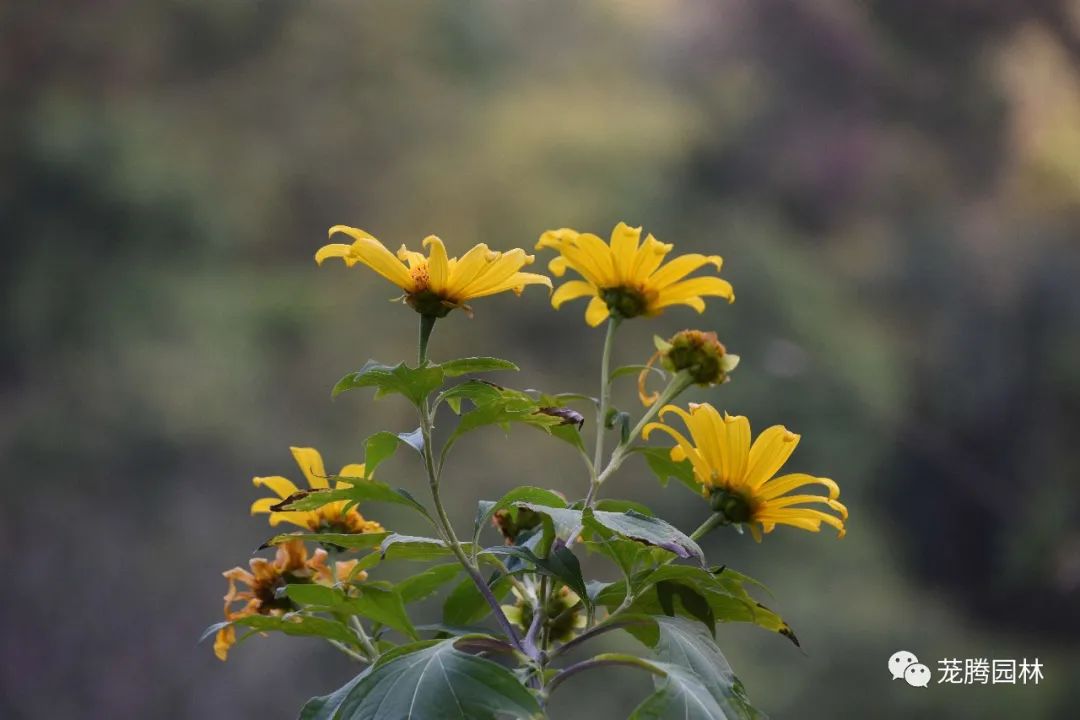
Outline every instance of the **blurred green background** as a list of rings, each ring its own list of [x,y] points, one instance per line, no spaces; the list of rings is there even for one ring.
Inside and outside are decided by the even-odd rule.
[[[388,302],[394,289],[368,271],[312,263],[332,223],[364,227],[393,247],[438,232],[456,255],[474,243],[530,248],[541,231],[563,225],[605,234],[622,219],[686,250],[722,253],[739,301],[627,324],[616,353],[621,364],[646,360],[653,336],[692,326],[715,329],[743,362],[731,384],[701,397],[751,418],[756,430],[780,421],[804,436],[790,469],[835,477],[852,512],[847,539],[780,529],[760,545],[730,532],[709,536],[707,554],[764,580],[804,648],[751,627],[721,626],[718,639],[757,704],[775,718],[1076,718],[1080,704],[1080,94],[1080,4],[1066,0],[575,2],[350,2],[326,0],[111,2],[3,3],[0,13],[0,290],[3,294],[0,445],[3,467],[4,631],[0,635],[0,716],[7,718],[292,718],[305,698],[334,689],[351,674],[341,655],[311,639],[252,639],[222,665],[196,637],[221,615],[222,570],[244,562],[269,532],[264,520],[247,517],[252,475],[297,474],[287,446],[315,444],[333,469],[360,459],[362,437],[379,429],[410,430],[415,422],[401,402],[350,395],[330,403],[331,383],[370,357],[392,362],[413,355],[415,314]],[[593,391],[602,332],[583,325],[583,302],[552,312],[540,290],[477,302],[475,320],[456,313],[435,330],[433,356],[507,355],[524,369],[513,383],[555,391]],[[475,502],[520,484],[551,485],[578,498],[585,484],[571,450],[528,429],[470,435],[445,481],[456,523],[470,523]],[[1041,658],[1046,678],[1039,686],[912,687],[890,680],[885,661],[904,648],[935,669],[940,658]],[[626,670],[577,677],[552,707],[552,718],[625,718],[649,683]],[[688,531],[703,519],[704,506],[678,486],[662,492],[640,462],[630,462],[606,494],[645,500]],[[403,457],[385,464],[382,478],[423,493],[416,466]],[[367,514],[403,532],[419,532],[412,517],[377,506]],[[635,406],[630,380],[616,402]]]

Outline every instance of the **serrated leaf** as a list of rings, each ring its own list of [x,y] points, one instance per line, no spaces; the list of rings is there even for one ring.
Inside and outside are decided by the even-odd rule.
[[[462,639],[440,641],[417,643],[385,655],[347,694],[330,720],[382,720],[386,718],[426,720],[497,720],[507,717],[528,719],[543,716],[536,699],[511,671],[492,661],[462,652],[456,646]]]
[[[653,648],[660,660],[688,671],[712,697],[722,714],[717,717],[732,720],[765,720],[765,716],[752,706],[742,684],[735,675],[726,659],[711,636],[700,624],[680,618],[662,618],[654,618],[656,633],[651,633],[641,625],[629,625],[624,628],[648,646]],[[662,714],[653,716],[645,715],[641,717],[668,717]],[[661,683],[661,689],[667,687],[667,683]]]
[[[454,580],[463,569],[459,563],[455,562],[431,567],[417,574],[412,575],[398,583],[396,587],[398,592],[406,604],[423,600],[434,594],[444,585]]]
[[[406,612],[403,601],[397,591],[386,585],[369,583],[354,587],[348,595],[339,589],[312,584],[290,584],[285,587],[285,594],[294,601],[308,607],[313,610],[362,616],[393,629],[412,639],[417,639],[416,632]]]
[[[586,523],[594,522],[620,535],[665,549],[683,558],[693,558],[704,564],[704,556],[699,546],[688,536],[665,521],[630,510],[621,513],[597,510],[586,515]]]
[[[518,371],[519,367],[509,361],[491,357],[468,357],[447,361],[439,365],[446,377],[455,377],[470,373],[478,373],[500,371]]]
[[[689,460],[677,462],[670,459],[670,449],[655,447],[638,447],[633,451],[640,453],[645,459],[648,466],[657,478],[662,486],[666,487],[670,478],[674,478],[700,497],[702,493],[702,486],[697,480],[694,474],[692,465]]]
[[[748,716],[728,714],[697,675],[675,664],[659,662],[653,664],[665,674],[655,680],[658,689],[637,707],[627,720],[735,720]]]
[[[385,365],[370,359],[361,369],[345,376],[333,387],[332,396],[336,397],[342,393],[350,390],[367,387],[375,387],[377,399],[390,394],[400,394],[416,405],[442,384],[444,377],[444,370],[437,365],[427,365],[417,368],[410,368],[404,362],[394,366]]]
[[[700,567],[669,564],[636,573],[630,580],[631,591],[638,597],[625,613],[661,616],[666,614],[659,600],[655,587],[658,583],[669,581],[689,586],[705,598],[713,612],[717,622],[748,622],[784,636],[796,645],[799,644],[794,632],[780,616],[755,600],[747,591],[736,573],[726,578],[722,572],[719,577]],[[621,606],[626,593],[625,583],[613,583],[600,594],[597,603],[613,609]],[[689,614],[684,607],[676,606],[675,611],[681,614]]]

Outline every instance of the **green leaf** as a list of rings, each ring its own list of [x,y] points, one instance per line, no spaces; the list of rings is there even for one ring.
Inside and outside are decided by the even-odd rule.
[[[220,629],[229,625],[249,628],[252,632],[237,638],[238,644],[256,632],[281,632],[288,635],[318,637],[337,641],[353,647],[357,646],[357,639],[350,629],[339,621],[296,612],[292,612],[281,616],[267,615],[251,615],[232,621],[217,623],[209,627],[200,638],[200,642],[214,634]]]
[[[664,674],[660,677],[654,679],[658,689],[637,707],[627,720],[735,720],[751,717],[762,717],[761,715],[729,714],[716,700],[704,683],[696,674],[677,665],[669,663],[656,662],[652,664]]]
[[[649,507],[639,502],[628,500],[609,498],[598,500],[594,507],[598,510],[614,512],[625,512],[631,510],[635,511],[643,515],[653,517],[654,513]]]
[[[461,400],[468,399],[477,406],[488,402],[497,401],[500,396],[500,388],[490,383],[476,379],[463,382],[448,389],[439,395],[433,404],[433,409],[445,401],[456,414],[461,414]]]
[[[365,444],[365,473],[369,478],[373,476],[376,469],[384,461],[393,455],[404,440],[400,434],[384,431],[380,431],[368,437]]]
[[[446,625],[457,626],[467,626],[479,622],[491,612],[491,608],[470,577],[466,577],[456,586],[447,597],[443,606],[443,621]],[[496,599],[501,601],[509,591],[511,584],[509,577],[501,574],[495,581],[489,583],[489,587]]]
[[[609,410],[604,426],[608,429],[618,428],[620,433],[620,442],[624,445],[628,443],[630,430],[630,414],[613,408]]]
[[[579,560],[570,549],[561,544],[553,548],[546,557],[539,557],[526,547],[516,546],[504,546],[487,549],[489,553],[511,555],[520,558],[534,565],[540,572],[561,580],[583,599],[586,605],[591,605],[588,591],[582,575]]]
[[[444,457],[460,437],[479,428],[495,424],[507,430],[511,423],[523,424],[540,429],[579,448],[583,448],[579,433],[573,423],[566,418],[551,412],[553,408],[541,404],[529,395],[520,391],[492,386],[496,393],[482,398],[471,398],[477,403],[474,409],[462,415],[458,425],[445,444],[442,453]]]
[[[586,523],[594,522],[620,535],[665,549],[683,558],[693,558],[704,564],[704,556],[699,546],[689,537],[673,526],[658,518],[648,516],[632,510],[620,513],[597,510],[590,513],[586,519]]]
[[[569,536],[582,527],[582,510],[562,507],[553,507],[532,502],[514,502],[515,506],[526,508],[551,518],[556,536],[565,541],[569,539]]]
[[[710,635],[714,635],[716,622],[715,615],[707,599],[690,585],[675,581],[662,580],[656,583],[656,590],[657,598],[665,614],[671,617],[676,615],[675,599],[679,599],[685,612],[701,622],[708,628]]]
[[[393,533],[386,538],[380,546],[382,559],[399,560],[397,559],[428,561],[454,555],[452,549],[442,540],[433,538],[414,536],[409,536]],[[471,545],[463,542],[463,549],[467,552],[471,552]]]
[[[692,466],[689,460],[685,460],[678,462],[671,460],[669,448],[649,447],[637,447],[634,451],[643,455],[650,469],[658,479],[661,485],[666,487],[669,480],[673,477],[700,497],[702,493],[702,486],[695,477]]]
[[[330,546],[348,549],[364,549],[378,546],[390,534],[385,532],[379,533],[364,533],[358,534],[336,533],[291,533],[275,535],[259,548],[262,549],[297,539],[305,541],[318,542]]]
[[[651,632],[639,625],[629,625],[625,629],[655,651],[660,660],[688,671],[712,698],[722,714],[714,717],[743,720],[763,720],[764,716],[752,706],[742,684],[735,675],[726,659],[709,633],[699,624],[680,618],[661,618],[653,618],[656,624],[655,631]],[[667,693],[668,701],[675,699],[675,707],[680,707],[678,693]],[[658,693],[668,687],[668,682],[661,682]],[[662,714],[653,716],[645,715],[641,717],[667,717]],[[680,678],[676,682],[681,685],[686,678]],[[693,696],[698,697],[694,687]],[[656,707],[669,707],[661,704]]]
[[[447,361],[439,365],[446,377],[455,377],[470,373],[480,373],[498,371],[516,371],[520,370],[514,363],[494,357],[468,357]]]
[[[330,720],[382,720],[386,718],[413,718],[417,720],[499,720],[507,717],[527,719],[541,717],[542,711],[534,697],[510,670],[492,661],[462,652],[456,645],[467,642],[467,638],[417,643],[388,653],[352,687],[334,713],[329,716]]]
[[[332,720],[341,704],[352,690],[370,671],[370,666],[346,684],[329,695],[314,697],[307,701],[301,710],[298,720]]]
[[[358,586],[353,586],[349,595],[338,589],[314,584],[291,584],[286,586],[285,591],[289,598],[312,610],[363,616],[373,621],[391,628],[414,640],[418,637],[406,612],[403,601],[398,592],[384,584],[368,583]]]
[[[605,537],[597,535],[595,540],[590,540],[583,543],[589,550],[601,553],[613,561],[620,569],[625,577],[633,574],[644,550],[641,544],[635,541],[623,539],[618,537]]]
[[[526,502],[558,508],[566,508],[566,503],[564,499],[553,491],[542,488],[529,486],[520,486],[509,491],[497,501],[480,501],[474,527],[474,541],[478,542],[480,533],[497,511],[506,509],[518,503]]]
[[[272,508],[276,511],[303,511],[314,510],[336,501],[345,500],[353,503],[368,502],[382,502],[408,506],[429,518],[427,510],[407,492],[401,489],[393,488],[386,484],[376,480],[336,476],[332,476],[329,481],[334,484],[339,481],[350,484],[333,489],[323,489],[302,491],[295,493]]]
[[[344,376],[335,386],[332,391],[333,398],[349,390],[367,387],[376,387],[376,399],[391,394],[399,394],[410,400],[414,405],[418,405],[432,392],[442,384],[444,377],[444,370],[437,365],[427,365],[417,368],[411,368],[403,363],[393,366],[386,365],[370,360],[360,370]]]
[[[793,631],[780,616],[755,600],[744,587],[741,577],[736,572],[725,578],[726,571],[716,575],[700,567],[670,564],[637,573],[631,578],[630,587],[637,598],[625,612],[631,614],[642,614],[658,616],[667,614],[655,588],[658,583],[673,582],[692,588],[706,600],[717,622],[748,622],[784,636],[798,646],[798,640]],[[597,603],[611,609],[621,607],[626,590],[624,583],[613,583],[603,590],[597,598]],[[674,606],[676,614],[694,615],[685,607]]]
[[[456,578],[463,569],[459,562],[455,562],[435,566],[413,575],[398,583],[397,590],[404,602],[408,604],[426,599],[439,590],[442,586]]]

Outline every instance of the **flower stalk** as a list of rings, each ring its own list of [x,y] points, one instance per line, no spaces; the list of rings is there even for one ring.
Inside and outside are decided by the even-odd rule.
[[[436,512],[436,522],[442,537],[458,561],[464,568],[491,609],[496,620],[514,647],[520,651],[525,652],[520,635],[506,617],[497,599],[480,573],[478,566],[464,551],[460,541],[455,532],[440,495],[440,478],[435,466],[432,439],[433,424],[428,399],[426,398],[418,405],[423,443],[422,454],[429,483],[429,487]],[[421,366],[427,359],[427,345],[436,320],[434,316],[422,315],[420,322],[418,359]]]

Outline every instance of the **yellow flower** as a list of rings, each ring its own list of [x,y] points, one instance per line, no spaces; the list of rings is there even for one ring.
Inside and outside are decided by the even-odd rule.
[[[264,558],[254,558],[249,561],[250,572],[238,566],[222,574],[229,580],[228,590],[224,598],[224,615],[226,620],[233,621],[256,614],[280,616],[296,608],[290,599],[278,596],[278,590],[288,584],[312,582],[331,585],[348,580],[362,581],[368,577],[365,571],[352,575],[357,561],[337,562],[332,570],[327,563],[328,552],[319,548],[309,560],[303,541],[292,540],[279,546],[273,563]],[[226,661],[229,649],[236,641],[235,626],[229,625],[217,631],[214,646],[214,653],[220,660]],[[237,582],[247,585],[247,590],[238,590]],[[239,608],[235,608],[236,603],[244,603]]]
[[[674,245],[662,243],[650,234],[640,243],[641,228],[632,228],[621,222],[613,230],[609,245],[597,236],[565,228],[544,232],[536,247],[556,249],[560,254],[549,263],[550,272],[562,278],[567,268],[575,270],[585,280],[570,280],[559,287],[552,296],[552,305],[557,309],[566,301],[582,297],[591,297],[585,316],[587,324],[596,327],[611,315],[619,319],[657,315],[670,305],[686,304],[701,313],[705,308],[704,296],[720,296],[733,303],[734,294],[730,283],[717,277],[698,277],[686,279],[687,275],[710,263],[720,271],[722,257],[690,254],[677,257],[665,265],[661,264]]]
[[[377,522],[367,520],[354,508],[344,511],[348,501],[344,500],[334,502],[312,511],[295,511],[273,512],[271,508],[300,490],[293,482],[281,476],[253,477],[253,483],[256,487],[267,486],[279,496],[258,499],[251,505],[251,513],[270,513],[269,522],[271,527],[286,522],[317,532],[348,533],[368,533],[383,532],[384,528]],[[320,452],[312,448],[290,447],[292,454],[312,489],[329,489],[327,475]],[[350,464],[343,467],[338,474],[341,478],[364,478],[364,464]],[[337,488],[348,487],[353,484],[340,479],[336,483]]]
[[[708,403],[689,405],[689,412],[670,404],[661,410],[661,415],[671,412],[681,416],[694,442],[664,423],[650,423],[643,429],[645,439],[654,430],[661,430],[674,438],[677,444],[671,451],[671,459],[677,462],[689,459],[697,479],[712,502],[713,509],[724,514],[729,522],[748,523],[756,540],[761,541],[761,529],[768,534],[780,523],[815,532],[819,531],[823,522],[836,528],[840,538],[845,534],[846,507],[838,501],[840,489],[833,480],[797,473],[774,477],[794,451],[801,437],[780,425],[772,426],[761,433],[751,446],[751,432],[747,417],[722,415]],[[816,484],[828,489],[828,496],[813,494],[787,495],[790,490]],[[834,511],[837,515],[806,507],[795,507],[807,504],[821,504]]]
[[[544,275],[519,272],[522,267],[532,263],[534,258],[518,248],[504,253],[492,251],[483,243],[474,246],[460,258],[448,258],[442,239],[432,235],[424,239],[423,246],[429,248],[429,257],[401,246],[396,257],[380,242],[366,231],[338,224],[329,230],[330,237],[339,232],[354,238],[353,244],[334,243],[323,246],[314,257],[319,265],[328,258],[341,258],[349,268],[357,263],[365,264],[404,291],[406,303],[423,315],[443,317],[456,308],[469,308],[464,304],[473,299],[509,291],[520,294],[526,285],[541,284],[551,288],[551,280]]]

